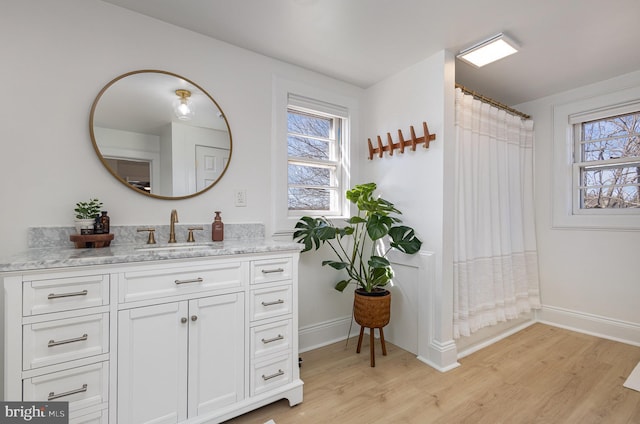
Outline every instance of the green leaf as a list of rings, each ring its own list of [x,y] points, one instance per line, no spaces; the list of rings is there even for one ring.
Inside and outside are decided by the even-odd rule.
[[[381,215],[371,215],[368,222],[366,226],[369,237],[374,241],[386,236],[393,222],[391,218],[387,216]]]
[[[393,271],[389,268],[376,268],[373,272],[369,281],[368,282],[369,288],[385,286],[390,281],[393,276]]]
[[[359,216],[353,216],[346,221],[350,224],[357,224],[364,223],[368,222],[363,218]]]
[[[337,270],[346,269],[349,265],[348,263],[344,262],[328,260],[326,260],[322,262],[322,266],[328,265],[333,268]]]
[[[304,216],[296,223],[295,228],[298,230],[294,232],[293,238],[296,241],[305,245],[302,252],[308,251],[314,248],[317,250],[324,241],[319,237],[318,232],[327,225],[322,219]]]
[[[422,245],[422,241],[417,238],[413,229],[406,226],[398,226],[390,228],[389,235],[392,240],[390,244],[393,247],[407,254],[413,254],[419,251]]]
[[[345,227],[338,230],[340,237],[342,237],[353,234],[355,230],[354,227],[353,227],[347,226],[349,227]]]
[[[343,292],[345,288],[349,285],[350,281],[346,280],[341,280],[336,284],[334,288],[339,291],[342,292]]]
[[[371,256],[368,262],[369,266],[373,268],[385,268],[390,267],[390,263],[386,258],[378,256]]]
[[[335,237],[337,232],[336,228],[331,226],[322,225],[318,227],[317,227],[315,233],[316,231],[316,235],[320,240],[325,241],[336,238]]]

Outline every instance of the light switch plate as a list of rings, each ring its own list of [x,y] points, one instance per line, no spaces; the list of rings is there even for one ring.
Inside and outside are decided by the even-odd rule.
[[[247,194],[245,189],[237,189],[239,190],[235,190],[234,194],[235,204],[236,207],[246,207],[247,205]]]

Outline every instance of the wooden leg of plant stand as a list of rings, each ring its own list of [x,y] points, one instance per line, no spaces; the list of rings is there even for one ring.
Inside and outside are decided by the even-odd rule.
[[[375,367],[375,351],[374,342],[375,338],[374,337],[375,330],[374,328],[370,328],[370,357],[371,367]]]
[[[379,328],[380,334],[381,345],[382,347],[383,356],[386,356],[387,354],[385,341],[384,337],[383,328]]]
[[[357,353],[360,353],[361,349],[362,341],[363,338],[364,328],[365,327],[361,326],[359,336],[357,347]]]

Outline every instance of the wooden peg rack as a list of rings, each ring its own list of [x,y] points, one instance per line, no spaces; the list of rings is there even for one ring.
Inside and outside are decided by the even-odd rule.
[[[371,161],[376,153],[380,159],[383,157],[383,152],[387,151],[391,157],[393,156],[394,150],[398,148],[400,153],[404,153],[405,147],[411,147],[412,152],[416,150],[416,145],[424,143],[424,148],[428,148],[430,142],[436,139],[436,134],[430,134],[426,122],[423,122],[423,128],[424,136],[416,138],[414,127],[410,126],[411,139],[405,140],[400,129],[398,131],[398,142],[394,144],[390,133],[387,133],[387,143],[383,144],[380,135],[377,136],[377,147],[374,147],[370,138],[368,139],[369,159]]]

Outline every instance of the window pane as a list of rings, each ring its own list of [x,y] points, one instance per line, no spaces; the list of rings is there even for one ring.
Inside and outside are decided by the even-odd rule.
[[[330,160],[330,148],[329,143],[324,141],[297,136],[288,136],[288,155],[291,157],[296,157],[320,160]]]
[[[593,121],[582,123],[582,141],[592,141],[582,145],[582,157],[584,161],[592,161],[613,159],[640,156],[640,112],[619,116]]]
[[[617,136],[626,136],[640,133],[640,112],[631,114],[583,123],[583,140],[585,141],[602,139]]]
[[[290,188],[288,190],[288,204],[289,210],[305,210],[326,211],[330,211],[331,200],[330,191],[326,189]]]
[[[293,185],[322,186],[327,187],[331,185],[331,170],[328,168],[288,164],[288,184]]]
[[[634,167],[622,167],[618,168],[609,168],[583,171],[582,178],[583,186],[587,187],[582,190],[581,196],[584,208],[636,208],[640,207],[640,192],[638,188],[640,181],[640,168]]]
[[[637,167],[614,167],[610,168],[583,170],[583,186],[602,186],[606,185],[610,186],[617,185],[625,185],[636,184],[640,181],[638,177],[640,169]]]
[[[587,143],[583,145],[583,161],[591,161],[612,159],[628,157],[640,156],[640,137],[636,136],[625,137]]]
[[[288,114],[288,132],[326,138],[330,138],[333,118],[328,118],[308,115],[289,111]]]
[[[640,207],[640,202],[639,198],[640,194],[637,186],[635,187],[620,187],[608,189],[600,189],[594,188],[584,189],[582,192],[584,208],[588,209],[599,208],[636,208]]]

